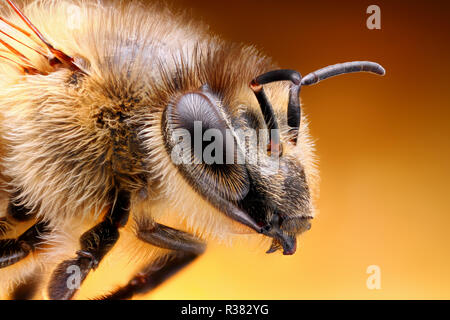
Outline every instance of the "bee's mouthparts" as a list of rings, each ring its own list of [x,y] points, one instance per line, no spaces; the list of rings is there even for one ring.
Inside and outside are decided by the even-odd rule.
[[[272,253],[282,249],[284,255],[291,255],[295,253],[297,246],[296,235],[291,233],[287,233],[280,228],[278,216],[274,216],[274,219],[272,219],[272,223],[264,228],[262,233],[269,237],[273,238],[271,246],[266,253]]]
[[[281,238],[273,238],[271,246],[268,251],[265,252],[268,253],[272,253],[277,251],[283,249],[283,254],[286,255],[291,255],[295,253],[297,245],[295,236],[287,235]]]
[[[259,233],[261,233],[269,237],[273,238],[272,244],[270,248],[266,253],[272,253],[282,249],[284,255],[291,255],[295,253],[297,245],[296,242],[296,233],[283,231],[280,226],[281,222],[278,214],[274,214],[272,218],[270,223],[263,227],[261,227],[248,215],[245,212],[234,206],[233,206],[231,210],[226,214],[231,218],[249,227]]]

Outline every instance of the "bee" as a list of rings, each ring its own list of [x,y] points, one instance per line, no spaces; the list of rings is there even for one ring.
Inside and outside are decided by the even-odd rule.
[[[384,76],[385,70],[376,62],[360,61],[336,64],[302,76],[298,71],[279,68],[266,56],[251,46],[228,42],[213,34],[203,25],[180,13],[173,13],[165,7],[134,2],[38,1],[20,7],[11,0],[2,3],[0,25],[0,290],[17,298],[32,297],[35,291],[50,299],[73,299],[86,277],[107,260],[113,264],[116,260],[111,252],[119,250],[133,256],[143,256],[135,275],[127,279],[124,285],[103,295],[103,299],[126,299],[151,290],[202,254],[211,239],[226,239],[237,233],[249,233],[271,242],[268,252],[282,251],[286,255],[295,254],[298,236],[310,228],[314,213],[318,174],[307,120],[301,109],[299,96],[301,88],[340,74],[364,71]],[[249,142],[243,132],[256,133],[257,143]],[[183,161],[176,157],[180,149],[183,153]],[[203,159],[212,144],[215,148]]]

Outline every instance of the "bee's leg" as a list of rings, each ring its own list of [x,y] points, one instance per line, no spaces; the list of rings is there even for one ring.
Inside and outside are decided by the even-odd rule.
[[[77,258],[64,261],[58,265],[52,274],[48,290],[49,299],[62,300],[71,299],[77,291],[84,280],[90,271],[96,269],[99,263],[115,244],[119,237],[119,228],[124,227],[129,217],[130,194],[124,191],[120,191],[114,206],[105,217],[103,221],[92,228],[83,234],[80,239],[81,250],[77,252]]]
[[[155,288],[194,260],[204,252],[206,245],[197,238],[190,234],[159,224],[154,224],[151,229],[138,231],[138,238],[157,247],[173,250],[169,255],[167,262],[162,266],[157,266],[153,263],[146,267],[138,274],[132,278],[127,285],[101,298],[110,300],[117,299],[130,299],[136,294],[142,294],[150,291]]]
[[[0,218],[0,237],[6,235],[10,230],[11,232],[12,227],[18,223],[26,222],[34,218],[34,214],[31,213],[28,209],[23,206],[19,205],[19,206],[15,205],[10,201],[7,208],[5,217]]]
[[[152,264],[146,267],[129,281],[127,285],[118,289],[111,293],[101,297],[102,300],[120,300],[131,299],[134,295],[146,293],[154,289],[166,280],[193,261],[198,255],[191,253],[177,253],[170,257],[169,259],[163,267],[159,269]]]
[[[7,216],[13,219],[14,221],[19,222],[25,222],[30,220],[34,218],[34,214],[28,209],[25,207],[21,205],[16,205],[14,204],[10,201],[8,205],[7,212]]]
[[[0,240],[0,269],[11,265],[23,259],[36,249],[37,246],[43,241],[40,236],[43,234],[50,232],[49,228],[45,222],[38,222],[28,229],[22,235],[15,239],[6,239]]]
[[[13,300],[31,300],[35,295],[39,288],[40,280],[41,282],[41,278],[37,273],[33,273],[27,277],[24,282],[17,285],[12,292],[11,297],[9,297]]]
[[[11,225],[6,217],[2,217],[1,219],[0,217],[0,237],[1,237],[7,234],[11,229]]]

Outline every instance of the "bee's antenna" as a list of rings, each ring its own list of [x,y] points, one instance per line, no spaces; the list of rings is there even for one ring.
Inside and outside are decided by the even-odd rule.
[[[258,76],[250,83],[250,87],[253,91],[257,99],[259,104],[265,121],[269,130],[270,143],[269,147],[271,152],[279,152],[280,140],[279,132],[279,128],[274,112],[273,108],[263,88],[262,83],[259,82]]]
[[[289,97],[287,117],[287,122],[291,130],[294,134],[291,140],[295,145],[297,142],[298,134],[301,118],[301,112],[299,94],[302,85],[313,85],[325,79],[342,74],[357,72],[369,72],[381,75],[385,75],[385,69],[377,63],[366,61],[353,61],[329,66],[310,73],[303,78],[297,71],[286,69],[276,70],[268,72],[257,77],[251,82],[250,86],[255,93],[261,108],[264,118],[270,129],[270,123],[274,123],[273,127],[278,129],[272,106],[270,104],[263,90],[262,85],[272,82],[279,81],[291,81],[292,83],[290,88]]]
[[[369,72],[377,74],[382,76],[385,75],[385,70],[382,66],[377,63],[372,62],[368,61],[354,61],[352,62],[347,62],[328,66],[308,74],[302,79],[301,84],[304,85],[312,85],[317,83],[328,78],[342,74],[357,72]]]
[[[269,118],[271,122],[275,123],[276,127],[273,128],[278,130],[278,125],[275,118],[272,107],[265,94],[262,87],[263,84],[279,81],[291,81],[292,83],[289,94],[288,111],[288,124],[292,129],[292,130],[297,132],[300,123],[301,115],[299,96],[302,77],[300,73],[294,70],[284,69],[267,72],[257,77],[251,82],[250,86],[255,93],[259,103],[266,122],[270,129],[269,122]],[[297,133],[295,133],[294,143],[296,143],[297,137]]]
[[[263,114],[265,122],[270,130],[274,129],[278,129],[279,127],[275,117],[273,108],[263,88],[262,84],[258,83],[256,79],[251,82],[250,86],[254,93],[260,105],[261,110]]]

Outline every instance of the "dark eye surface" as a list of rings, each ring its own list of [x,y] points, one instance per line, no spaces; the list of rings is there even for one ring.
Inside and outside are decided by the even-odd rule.
[[[210,93],[199,92],[187,92],[167,107],[165,116],[167,137],[168,143],[173,162],[177,164],[184,176],[198,190],[207,195],[215,193],[215,197],[219,196],[224,199],[237,201],[245,197],[249,189],[249,182],[247,171],[244,165],[237,163],[237,154],[238,150],[236,142],[218,105],[220,100]],[[179,158],[174,160],[174,156]]]

